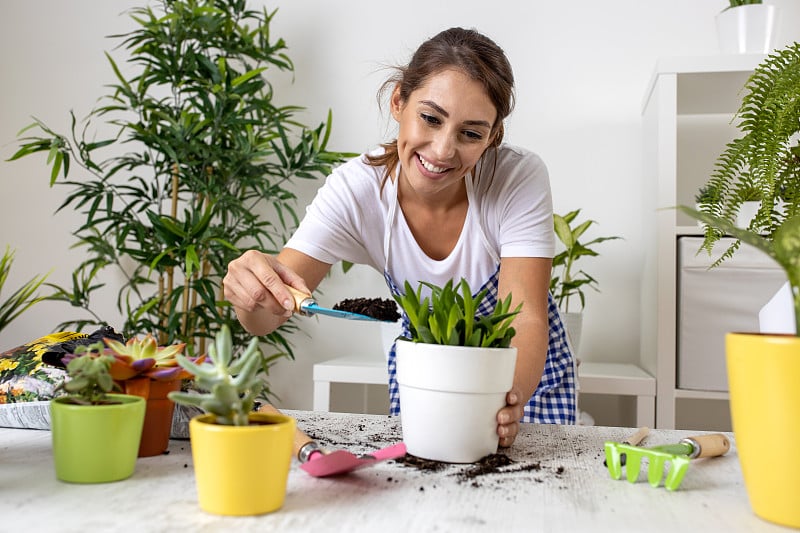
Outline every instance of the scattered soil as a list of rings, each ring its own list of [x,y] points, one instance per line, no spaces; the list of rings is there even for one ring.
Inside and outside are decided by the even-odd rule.
[[[450,464],[421,458],[408,454],[403,457],[398,459],[397,462],[405,466],[416,468],[417,470],[427,472],[437,472],[447,468]]]
[[[490,475],[499,475],[530,472],[538,473],[547,468],[538,462],[518,464],[502,453],[488,455],[470,465],[458,465],[425,459],[410,455],[405,456],[396,461],[402,465],[415,468],[420,471],[427,473],[439,472],[450,467],[462,468],[451,475],[456,477],[459,483],[468,483],[475,488],[480,487],[479,478]],[[559,466],[552,471],[556,477],[560,477],[565,471],[564,466]],[[539,482],[544,481],[538,477],[533,480]]]
[[[396,322],[400,317],[396,303],[393,299],[370,298],[353,298],[343,300],[333,306],[333,309],[361,314],[383,321]]]

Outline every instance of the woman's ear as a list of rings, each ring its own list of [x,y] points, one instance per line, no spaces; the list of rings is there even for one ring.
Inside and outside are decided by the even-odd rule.
[[[398,83],[393,90],[390,99],[390,110],[393,117],[399,122],[401,112],[403,107],[403,103],[400,92],[400,86]]]

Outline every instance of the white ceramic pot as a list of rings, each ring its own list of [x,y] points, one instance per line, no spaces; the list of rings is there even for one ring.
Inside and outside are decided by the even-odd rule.
[[[768,54],[775,48],[777,35],[777,7],[769,4],[752,4],[734,7],[724,10],[716,16],[716,23],[719,46],[722,53],[731,54],[744,54],[749,53]]]
[[[397,340],[397,378],[399,386],[403,438],[409,454],[425,459],[455,463],[471,463],[497,451],[498,441],[496,415],[505,404],[505,396],[512,386],[517,353],[516,348],[483,348],[436,345]]]
[[[395,322],[380,322],[381,343],[384,356],[388,358],[389,353],[397,337],[402,334],[402,322],[400,318]]]
[[[577,358],[578,356],[582,330],[582,324],[583,312],[566,312],[562,314],[562,319],[567,335],[567,339],[573,356]]]
[[[742,228],[747,228],[752,220],[756,215],[761,206],[761,201],[744,201],[737,214],[736,226]]]

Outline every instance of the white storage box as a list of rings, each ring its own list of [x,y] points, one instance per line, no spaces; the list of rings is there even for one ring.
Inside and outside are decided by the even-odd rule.
[[[727,332],[759,332],[758,312],[787,280],[782,269],[764,253],[744,243],[734,255],[712,270],[707,267],[734,241],[723,238],[715,247],[715,254],[711,257],[704,251],[697,253],[702,242],[701,237],[679,237],[678,242],[678,331],[677,388],[713,391],[728,391],[724,339]]]

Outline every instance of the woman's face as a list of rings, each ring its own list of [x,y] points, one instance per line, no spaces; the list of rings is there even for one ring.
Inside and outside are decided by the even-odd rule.
[[[401,101],[398,89],[394,91],[391,101],[392,114],[399,124],[397,144],[401,168],[401,177],[418,195],[428,197],[440,192],[457,183],[473,168],[492,140],[492,129],[497,113],[483,86],[457,70],[445,70],[432,76],[409,96],[408,101]]]

